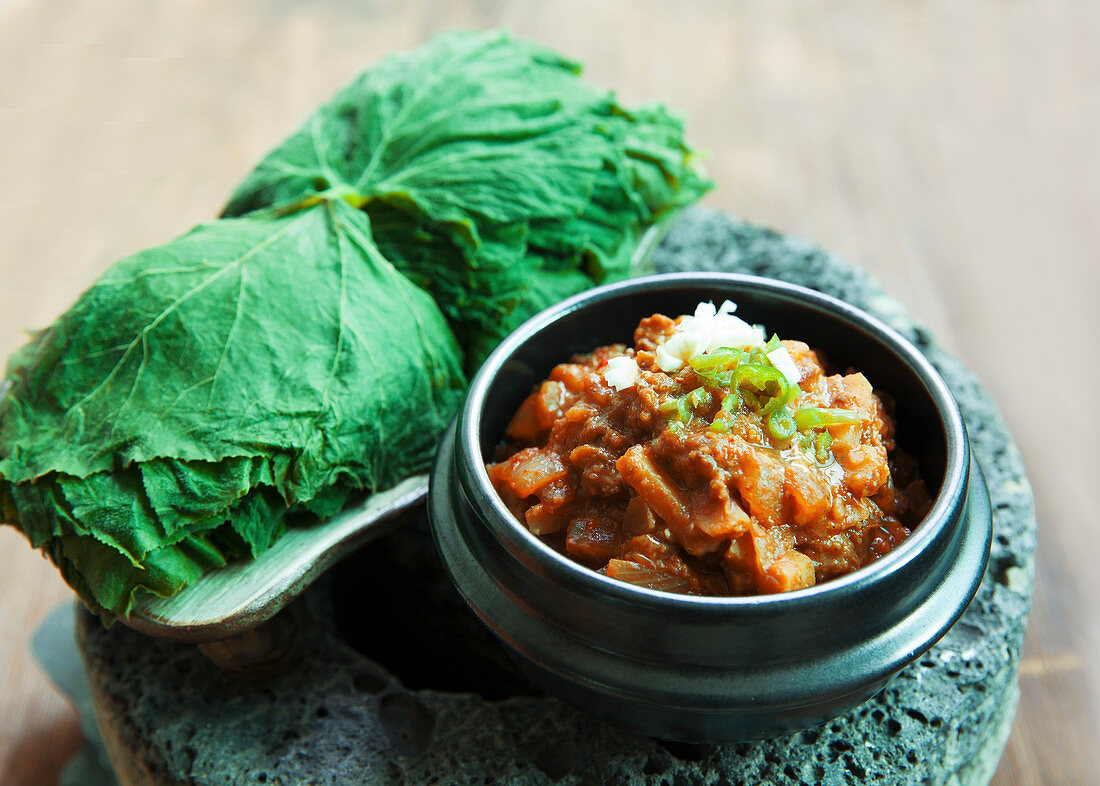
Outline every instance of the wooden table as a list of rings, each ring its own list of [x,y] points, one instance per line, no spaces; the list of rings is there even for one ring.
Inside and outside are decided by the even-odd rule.
[[[1100,572],[1094,569],[1097,514],[1090,498],[1096,486],[1098,310],[1100,306],[1100,4],[1085,2],[644,2],[326,2],[63,2],[0,0],[0,353],[7,354],[23,341],[22,328],[46,325],[113,260],[210,218],[249,165],[362,64],[453,27],[505,25],[587,61],[591,79],[618,88],[629,102],[662,97],[687,114],[691,140],[712,151],[709,166],[719,186],[707,203],[818,241],[869,269],[985,380],[1015,431],[1035,485],[1041,529],[1036,598],[1021,673],[1022,703],[996,784],[1084,784],[1100,770],[1094,743],[1100,738],[1100,642]],[[74,714],[30,660],[28,638],[49,609],[70,596],[54,570],[10,528],[0,529],[0,784],[51,783],[79,740]]]

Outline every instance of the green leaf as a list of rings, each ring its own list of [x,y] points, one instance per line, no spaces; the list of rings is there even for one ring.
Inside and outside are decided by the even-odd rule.
[[[208,462],[261,457],[273,483],[290,504],[310,499],[342,474],[368,487],[388,486],[423,466],[433,449],[435,437],[451,415],[463,385],[457,345],[434,303],[383,259],[372,242],[366,217],[340,201],[272,221],[248,218],[205,224],[165,246],[145,251],[117,264],[47,331],[14,358],[9,374],[13,386],[0,405],[0,475],[10,482],[25,482],[52,471],[80,477],[154,459]]]
[[[66,502],[62,486],[80,486],[84,480],[51,475],[32,483],[13,485],[0,484],[0,497],[10,493],[9,499],[20,514],[18,520],[32,545],[43,549],[59,568],[64,578],[88,606],[109,620],[128,609],[136,592],[141,591],[166,596],[174,593],[209,570],[226,564],[225,555],[205,535],[187,536],[173,545],[157,547],[143,555],[140,565],[76,522]],[[111,475],[104,473],[93,481],[105,495],[100,515],[109,515],[112,508],[123,509],[141,501],[127,493],[111,494]],[[128,522],[134,540],[154,536],[148,517],[140,517]]]
[[[467,367],[471,371],[503,335],[544,306],[598,283],[626,276],[641,231],[710,189],[683,140],[682,123],[662,108],[653,106],[631,111],[619,105],[612,94],[579,80],[579,65],[541,47],[496,31],[448,33],[411,52],[388,57],[347,85],[257,166],[231,197],[224,214],[242,215],[262,208],[290,212],[325,195],[338,195],[369,213],[379,246],[390,260],[435,297],[463,345],[473,349]]]
[[[243,548],[258,555],[282,533],[287,516],[301,509],[331,515],[355,488],[382,489],[427,466],[439,434],[456,409],[464,386],[460,349],[436,304],[383,258],[372,241],[367,216],[342,202],[326,202],[288,217],[228,219],[204,225],[166,245],[119,262],[61,318],[12,359],[9,390],[0,403],[0,498],[35,546],[46,546],[91,606],[123,614],[137,590],[167,594]],[[236,536],[204,537],[228,524]]]

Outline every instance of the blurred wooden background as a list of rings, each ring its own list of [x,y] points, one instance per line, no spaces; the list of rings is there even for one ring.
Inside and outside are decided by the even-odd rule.
[[[719,186],[707,203],[819,242],[869,269],[982,377],[999,402],[1024,453],[1037,495],[1040,535],[1036,601],[1021,669],[1022,702],[995,784],[1081,784],[1097,781],[1100,728],[1100,572],[1096,568],[1096,471],[1100,249],[1100,3],[967,0],[956,2],[630,2],[462,0],[430,2],[407,0],[101,2],[0,0],[0,355],[22,343],[22,329],[46,325],[115,258],[167,239],[213,214],[250,164],[364,63],[452,27],[506,25],[587,62],[591,80],[617,88],[628,101],[663,98],[689,117],[689,139],[712,152],[709,167]],[[0,783],[50,784],[80,740],[74,714],[29,659],[28,637],[48,610],[71,595],[54,572],[11,528],[0,528]]]

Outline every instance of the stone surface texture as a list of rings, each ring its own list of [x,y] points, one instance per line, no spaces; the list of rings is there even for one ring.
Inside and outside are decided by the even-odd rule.
[[[1017,449],[993,401],[970,371],[938,347],[869,276],[814,246],[713,212],[695,208],[677,221],[653,258],[658,270],[713,270],[751,273],[806,285],[851,302],[882,318],[915,343],[941,371],[960,404],[993,501],[994,537],[988,570],[976,597],[959,623],[929,652],[894,679],[880,695],[825,726],[764,742],[707,746],[665,743],[624,733],[543,695],[526,684],[450,588],[431,546],[422,517],[351,558],[302,598],[303,660],[281,677],[251,682],[230,679],[207,663],[195,647],[147,639],[118,625],[107,631],[84,613],[77,632],[93,688],[101,730],[123,784],[350,784],[354,783],[525,784],[816,784],[903,783],[978,784],[989,782],[1007,737],[1018,696],[1016,673],[1031,597],[1035,527],[1032,493]]]

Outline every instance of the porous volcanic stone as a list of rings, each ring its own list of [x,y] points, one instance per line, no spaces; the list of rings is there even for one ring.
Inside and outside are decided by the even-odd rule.
[[[991,776],[1007,736],[1017,700],[1016,671],[1030,603],[1035,530],[1032,494],[1016,447],[992,401],[972,373],[936,346],[927,330],[915,323],[867,275],[808,243],[698,208],[680,218],[656,254],[657,269],[747,272],[802,284],[845,299],[883,318],[918,345],[941,371],[961,405],[976,456],[985,473],[994,509],[994,537],[989,567],[977,596],[959,623],[919,661],[902,672],[880,695],[825,726],[765,742],[711,746],[664,743],[622,732],[542,695],[523,680],[453,592],[431,547],[422,517],[351,558],[302,598],[306,650],[302,663],[284,676],[257,682],[236,681],[219,673],[194,647],[147,639],[118,625],[107,631],[85,613],[79,621],[79,639],[92,683],[100,726],[123,784],[502,783],[530,784],[985,783]]]

